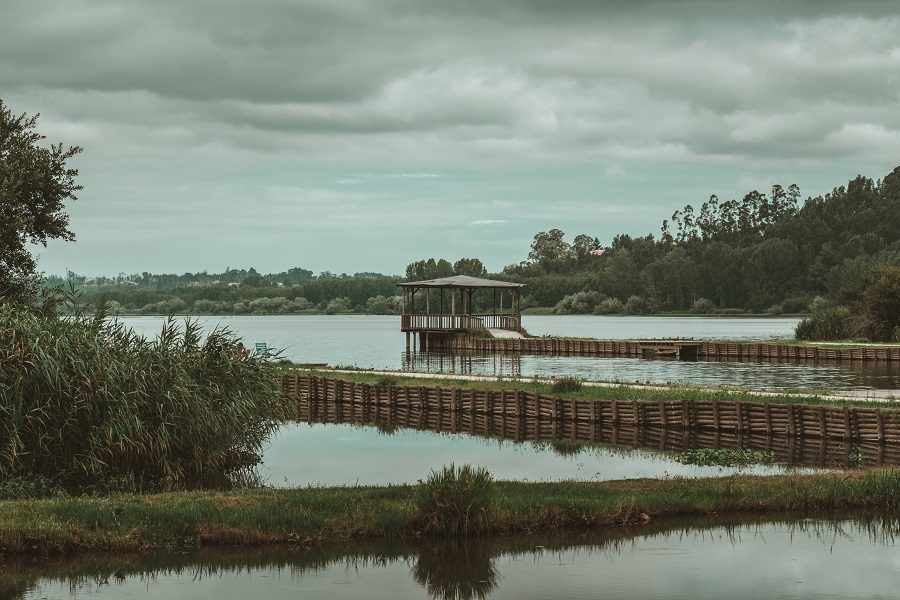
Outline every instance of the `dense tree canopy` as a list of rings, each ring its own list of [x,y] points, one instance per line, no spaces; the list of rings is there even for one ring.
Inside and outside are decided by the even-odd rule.
[[[67,161],[82,151],[78,146],[65,148],[60,144],[45,147],[41,143],[45,138],[35,130],[38,116],[14,115],[0,99],[0,301],[24,302],[29,300],[37,288],[36,261],[28,249],[28,244],[45,244],[52,239],[74,240],[74,235],[68,228],[68,217],[64,210],[66,201],[76,199],[75,193],[82,188],[74,182],[78,171],[67,166]]]

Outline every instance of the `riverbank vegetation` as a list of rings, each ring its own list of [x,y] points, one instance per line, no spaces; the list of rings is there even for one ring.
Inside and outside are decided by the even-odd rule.
[[[796,336],[802,340],[844,340],[861,339],[879,342],[900,342],[900,265],[874,267],[861,281],[855,285],[842,290],[841,295],[843,303],[839,306],[822,308],[800,322],[796,328]]]
[[[252,470],[270,433],[290,414],[278,401],[275,368],[270,363],[236,351],[237,338],[225,328],[202,333],[198,323],[166,321],[155,340],[147,340],[108,316],[102,305],[90,314],[69,297],[71,317],[58,317],[53,310],[42,312],[26,306],[0,305],[0,478],[5,488],[62,489],[73,493],[124,490],[153,490],[228,485]]]
[[[356,539],[394,538],[428,536],[417,499],[420,486],[396,485],[392,486],[175,492],[147,495],[120,495],[104,497],[68,497],[0,502],[0,551],[7,554],[68,552],[80,550],[126,551],[204,545],[341,542]],[[588,529],[685,516],[730,513],[798,513],[865,508],[891,512],[900,502],[900,470],[875,470],[813,475],[741,476],[721,478],[539,483],[496,481],[489,485],[488,516],[481,533],[506,533]]]
[[[105,294],[124,313],[153,314],[327,314],[350,313],[395,314],[401,306],[394,285],[399,281],[437,278],[457,274],[488,277],[526,283],[521,308],[542,308],[558,314],[772,314],[793,314],[824,311],[842,301],[842,290],[856,288],[877,265],[900,265],[900,171],[899,167],[879,181],[860,176],[827,194],[802,201],[797,186],[774,186],[769,193],[753,190],[740,199],[721,201],[714,195],[698,207],[687,205],[662,222],[660,233],[635,237],[621,233],[605,244],[590,234],[579,234],[568,243],[562,230],[552,229],[535,234],[527,259],[490,274],[478,258],[416,260],[408,265],[403,277],[370,273],[313,275],[310,270],[299,268],[263,275],[252,269],[213,274],[155,275],[150,273],[90,278],[69,274],[93,302]],[[475,297],[475,311],[489,308],[493,299]],[[47,280],[52,285],[63,283],[67,276]]]

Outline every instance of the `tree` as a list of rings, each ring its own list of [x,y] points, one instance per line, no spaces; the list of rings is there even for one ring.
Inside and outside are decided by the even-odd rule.
[[[535,235],[528,258],[534,262],[545,263],[566,258],[568,256],[570,249],[569,245],[564,241],[564,232],[559,229],[553,229],[547,232],[540,232]]]
[[[465,275],[475,277],[483,277],[487,275],[487,271],[480,259],[474,258],[461,258],[453,264],[453,270],[455,275]]]
[[[28,244],[40,244],[45,246],[50,239],[75,240],[74,235],[68,228],[68,216],[64,211],[65,201],[77,199],[75,193],[82,188],[74,182],[78,171],[67,166],[67,161],[82,151],[81,147],[71,146],[65,149],[61,143],[46,148],[40,144],[46,137],[36,132],[37,116],[15,115],[0,99],[0,303],[8,301],[18,303],[28,302],[35,298],[38,282],[36,261],[28,249]]]

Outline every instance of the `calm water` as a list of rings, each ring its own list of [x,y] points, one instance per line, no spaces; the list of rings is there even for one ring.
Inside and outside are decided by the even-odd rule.
[[[781,473],[794,469],[783,465],[755,465],[741,469],[682,465],[670,454],[623,447],[585,446],[572,453],[570,446],[555,446],[551,443],[517,442],[469,435],[465,433],[440,433],[410,429],[399,429],[388,433],[375,427],[344,424],[314,424],[285,425],[274,437],[264,455],[258,471],[268,485],[291,487],[311,485],[369,485],[395,483],[414,483],[427,477],[430,471],[451,463],[484,467],[498,479],[530,481],[589,480],[609,480],[631,478],[658,478],[670,476],[720,476],[738,472],[761,474]]]
[[[335,316],[267,316],[199,317],[207,328],[222,324],[232,329],[249,344],[266,341],[270,347],[282,349],[285,357],[295,361],[385,369],[532,376],[570,374],[589,379],[658,383],[677,382],[708,386],[729,385],[757,389],[837,389],[900,388],[900,364],[858,366],[691,362],[577,357],[521,356],[454,357],[432,353],[406,355],[398,317],[357,315]],[[731,339],[791,338],[796,318],[719,318],[568,316],[526,316],[522,318],[524,327],[533,334],[570,335],[601,338],[684,337]],[[163,317],[126,317],[126,323],[142,334],[153,336],[161,329]]]
[[[0,594],[9,599],[138,598],[215,598],[222,600],[250,598],[399,599],[556,599],[613,598],[646,599],[860,599],[895,598],[900,574],[900,552],[897,546],[898,521],[845,520],[807,520],[799,522],[763,522],[684,521],[665,525],[653,523],[633,533],[616,528],[594,536],[506,538],[486,538],[465,542],[420,541],[413,544],[355,544],[311,549],[207,550],[184,556],[138,557],[103,556],[64,561],[7,561],[0,573]]]

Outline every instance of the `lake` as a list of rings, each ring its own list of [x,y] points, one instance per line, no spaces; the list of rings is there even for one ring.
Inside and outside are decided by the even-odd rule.
[[[294,361],[366,368],[494,375],[539,376],[572,375],[587,379],[650,383],[674,382],[708,386],[730,385],[752,389],[801,390],[895,389],[900,387],[900,365],[893,363],[854,365],[823,364],[813,365],[725,362],[689,362],[612,358],[557,356],[457,356],[435,353],[406,353],[399,316],[359,315],[314,315],[286,316],[197,317],[204,327],[226,326],[242,337],[249,346],[259,341],[282,350],[284,357]],[[548,316],[524,315],[522,324],[531,334],[572,336],[617,339],[663,337],[691,337],[709,339],[767,339],[792,337],[797,318],[775,318]],[[153,337],[161,328],[164,317],[126,317],[122,320],[139,333]]]
[[[870,599],[896,597],[900,571],[897,537],[900,531],[897,518],[843,517],[787,521],[718,519],[655,521],[637,529],[609,528],[599,533],[498,538],[488,537],[466,541],[416,540],[408,542],[359,543],[307,548],[205,549],[184,554],[88,556],[72,559],[7,559],[0,573],[0,594],[12,600],[37,600],[153,598],[185,599],[304,598],[379,600],[425,598],[440,600],[558,599],[611,598],[684,600],[810,598]]]

